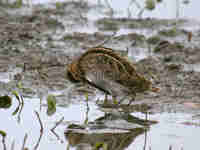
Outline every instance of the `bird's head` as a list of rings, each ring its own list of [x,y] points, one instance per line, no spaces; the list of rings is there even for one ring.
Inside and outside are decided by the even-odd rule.
[[[67,66],[67,69],[66,74],[68,79],[73,82],[80,82],[81,80],[81,75],[79,69],[78,68],[78,64],[77,66],[78,62],[77,61],[73,61],[72,63]]]

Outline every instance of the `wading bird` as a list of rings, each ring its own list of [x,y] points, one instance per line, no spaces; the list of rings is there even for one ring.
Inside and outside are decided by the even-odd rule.
[[[76,82],[82,82],[90,85],[102,91],[107,95],[107,94],[111,95],[115,98],[123,95],[131,97],[129,104],[135,99],[136,93],[144,92],[148,90],[156,92],[157,88],[152,88],[152,82],[148,80],[143,76],[137,73],[134,65],[129,61],[125,58],[121,56],[112,49],[103,47],[94,47],[89,49],[84,53],[77,59],[73,60],[71,64],[68,65],[67,70],[67,75],[70,80]],[[118,103],[122,102],[120,100]]]

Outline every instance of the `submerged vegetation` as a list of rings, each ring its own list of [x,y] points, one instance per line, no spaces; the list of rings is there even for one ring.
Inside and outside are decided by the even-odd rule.
[[[12,100],[10,96],[6,95],[4,96],[0,96],[0,108],[4,108],[5,109],[10,108],[10,107],[12,104]]]

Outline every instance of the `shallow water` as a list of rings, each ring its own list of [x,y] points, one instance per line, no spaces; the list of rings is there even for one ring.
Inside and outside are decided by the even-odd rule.
[[[67,126],[68,123],[82,123],[84,122],[86,107],[83,103],[79,105],[73,105],[67,108],[65,108],[57,107],[56,113],[53,116],[49,117],[46,113],[46,108],[48,107],[43,106],[40,112],[40,109],[39,111],[40,106],[39,99],[35,98],[34,99],[24,98],[25,105],[24,106],[22,110],[22,112],[20,116],[20,121],[18,121],[18,113],[16,116],[12,116],[12,114],[18,105],[17,99],[13,99],[13,103],[11,108],[6,110],[0,109],[0,116],[1,120],[0,129],[6,132],[7,134],[6,142],[7,144],[7,148],[10,149],[11,144],[14,140],[15,142],[15,149],[20,149],[22,145],[23,139],[26,133],[28,134],[27,147],[33,148],[31,146],[35,145],[40,133],[40,125],[35,114],[35,111],[38,111],[39,114],[44,127],[44,134],[41,141],[40,145],[40,149],[52,148],[52,147],[56,149],[59,148],[64,148],[66,144],[61,144],[51,132],[50,130],[61,117],[62,117],[66,118],[64,120],[65,124],[60,126],[59,127],[56,131],[60,137],[64,140],[63,136],[64,132],[64,130]],[[91,119],[92,115],[94,119],[102,114],[102,113],[97,110],[94,113],[91,108],[91,112],[88,114]],[[94,106],[90,106],[94,108],[93,110],[97,107]]]
[[[28,135],[26,146],[32,149],[39,137],[40,131],[40,126],[35,114],[34,111],[38,111],[42,122],[44,127],[44,132],[41,141],[39,145],[39,149],[66,149],[69,142],[65,140],[64,133],[68,125],[72,123],[79,124],[83,124],[86,118],[86,114],[87,110],[86,103],[82,102],[79,104],[72,104],[65,108],[61,107],[57,107],[56,113],[52,117],[47,116],[46,112],[46,108],[47,107],[43,106],[41,112],[39,109],[40,106],[39,99],[35,98],[33,99],[25,98],[24,100],[25,104],[21,114],[21,118],[20,122],[16,121],[18,120],[17,116],[11,116],[18,103],[16,99],[13,99],[13,104],[11,108],[6,110],[0,109],[0,116],[1,120],[0,129],[7,133],[6,141],[7,149],[10,149],[12,141],[15,141],[15,149],[20,149],[22,145],[23,139],[26,132]],[[190,149],[197,150],[199,145],[199,137],[200,127],[196,126],[190,126],[182,124],[185,122],[192,122],[196,121],[192,119],[192,114],[178,113],[162,113],[160,114],[148,115],[148,119],[158,121],[158,124],[152,125],[147,133],[146,140],[146,150],[150,147],[155,150],[160,149],[164,149],[168,150],[169,146],[171,145],[173,149]],[[145,140],[145,133],[138,136],[128,145],[127,149],[131,149],[138,150],[143,148]],[[92,121],[104,115],[94,103],[90,102],[89,107],[90,109],[88,115],[89,121]],[[61,140],[57,140],[56,136],[50,131],[58,120],[64,116],[64,120],[55,130]],[[144,118],[144,114],[138,113],[133,113],[131,114],[140,118]],[[69,149],[75,149],[79,145],[74,145],[74,148]],[[61,139],[63,142],[62,144]]]
[[[200,131],[200,128],[196,126],[189,126],[182,124],[185,122],[194,122],[193,118],[192,120],[192,115],[183,113],[162,113],[160,114],[150,115],[149,117],[152,119],[158,120],[160,122],[157,124],[152,126],[150,130],[147,134],[147,145],[146,143],[147,150],[150,146],[152,150],[153,149],[164,149],[168,150],[170,145],[171,147],[172,145],[172,149],[190,149],[197,150],[199,146],[198,140],[199,136],[198,134],[195,134]],[[142,140],[144,140],[144,135],[140,135],[136,140],[130,147],[130,149],[132,148],[136,150],[138,150],[142,148],[138,145],[142,145]]]

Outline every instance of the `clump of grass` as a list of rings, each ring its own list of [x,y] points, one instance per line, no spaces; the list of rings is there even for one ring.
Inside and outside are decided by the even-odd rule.
[[[155,54],[157,52],[159,52],[163,49],[171,45],[170,44],[168,41],[164,41],[160,42],[154,49]]]
[[[22,7],[23,3],[23,0],[16,0],[15,5],[17,8],[18,8]]]
[[[62,28],[62,25],[58,20],[54,19],[48,19],[47,24],[51,27],[61,26]]]
[[[101,150],[99,149],[108,150],[108,145],[105,143],[101,142],[97,142],[95,145],[95,150]]]
[[[50,94],[49,96],[48,94],[47,100],[48,110],[47,108],[47,113],[49,116],[53,115],[56,111],[56,97],[54,95]]]
[[[73,37],[75,36],[71,35],[68,34],[64,36],[63,39],[64,41],[69,40],[73,40],[75,38]]]
[[[184,45],[179,42],[175,42],[174,44],[175,48],[182,49],[184,48]]]
[[[172,56],[165,56],[163,60],[165,62],[171,62],[173,60]]]
[[[0,130],[0,134],[2,137],[6,137],[7,133],[2,130]]]
[[[99,28],[102,30],[107,31],[105,30],[110,30],[115,31],[119,29],[117,22],[116,22],[113,20],[108,19],[104,18],[105,19],[101,19],[96,22],[97,25],[99,25]]]
[[[57,2],[55,3],[56,9],[62,9],[63,7],[62,3],[61,2]]]
[[[155,9],[156,5],[156,4],[155,0],[146,0],[145,3],[145,7],[146,9],[151,11]]]
[[[156,44],[160,42],[161,42],[161,38],[160,37],[156,35],[157,36],[153,36],[147,39],[147,42],[150,44]]]
[[[0,96],[0,108],[5,108],[3,109],[9,108],[10,108],[10,107],[12,104],[12,100],[10,96],[6,95],[4,96]]]
[[[169,37],[173,37],[177,36],[178,33],[176,28],[171,28],[173,29],[167,29],[160,31],[159,32],[160,35]]]

